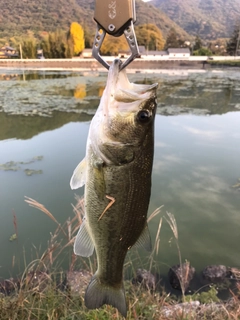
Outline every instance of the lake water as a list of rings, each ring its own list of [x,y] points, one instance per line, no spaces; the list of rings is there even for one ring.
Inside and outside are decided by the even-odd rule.
[[[208,264],[223,264],[236,267],[240,266],[239,244],[240,238],[240,188],[231,186],[239,184],[240,172],[240,71],[195,71],[159,70],[159,73],[143,72],[129,74],[130,80],[139,83],[159,82],[158,97],[158,107],[155,130],[155,151],[152,192],[149,213],[164,204],[160,215],[150,222],[150,229],[153,239],[156,233],[159,219],[170,212],[175,216],[178,225],[179,243],[183,260],[187,259],[199,272]],[[76,204],[75,193],[82,196],[83,188],[73,192],[69,186],[69,181],[75,167],[84,156],[86,140],[90,121],[97,107],[106,82],[106,73],[93,73],[80,71],[20,70],[0,69],[0,273],[0,277],[14,276],[23,270],[25,258],[27,264],[46,249],[50,235],[56,228],[55,223],[44,214],[28,205],[24,200],[25,195],[42,203],[62,224],[69,217],[74,216],[71,204]],[[160,236],[160,250],[155,259],[162,274],[166,274],[170,266],[179,262],[172,232],[164,218]],[[15,214],[17,221],[18,241],[9,241],[10,236],[15,233],[13,218]]]

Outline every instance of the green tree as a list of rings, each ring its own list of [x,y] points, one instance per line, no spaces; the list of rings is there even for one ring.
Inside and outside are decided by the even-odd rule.
[[[237,54],[237,50],[239,50],[240,40],[240,25],[236,26],[235,26],[234,30],[230,39],[227,43],[227,47],[226,50],[229,55],[235,55]]]
[[[182,39],[179,39],[177,34],[174,28],[170,29],[169,33],[168,33],[165,45],[165,49],[172,48],[179,48],[183,46],[184,42]]]
[[[156,25],[152,24],[144,24],[136,27],[135,29],[137,40],[139,45],[143,45],[150,50],[162,50],[164,47],[165,42],[163,38],[162,33],[158,27]]]
[[[193,55],[198,56],[211,56],[212,54],[211,50],[210,50],[207,48],[202,47],[201,49],[200,47],[200,49],[193,52]]]
[[[70,27],[70,31],[69,32],[74,44],[74,54],[77,55],[78,55],[84,50],[85,46],[84,31],[81,25],[76,22],[72,22]]]

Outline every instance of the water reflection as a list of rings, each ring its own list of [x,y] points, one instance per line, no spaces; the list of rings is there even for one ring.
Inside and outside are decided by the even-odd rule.
[[[21,140],[29,139],[42,132],[54,130],[61,127],[65,124],[71,122],[84,122],[92,120],[92,116],[86,113],[79,113],[81,114],[71,113],[55,112],[52,117],[42,117],[10,116],[4,113],[0,113],[0,140],[4,140],[16,138],[17,139],[23,139]]]
[[[216,73],[212,72],[180,74],[129,74],[130,81],[142,83],[159,83],[156,125],[155,155],[153,171],[153,183],[150,212],[163,204],[164,208],[163,213],[169,211],[175,215],[178,225],[182,257],[189,260],[197,270],[211,263],[221,263],[233,266],[239,266],[238,248],[240,221],[239,213],[240,201],[238,188],[231,188],[240,178],[239,160],[240,156],[239,140],[240,136],[240,106],[239,102],[240,90],[240,75],[235,72]],[[10,71],[13,76],[8,79],[0,77],[0,147],[0,166],[9,163],[21,168],[15,171],[0,170],[0,261],[1,271],[0,276],[8,276],[17,272],[12,266],[12,257],[17,254],[21,260],[23,246],[30,253],[32,244],[42,246],[39,252],[45,249],[49,234],[56,227],[46,217],[34,211],[24,203],[24,196],[32,197],[42,203],[62,222],[72,215],[71,203],[75,203],[74,195],[69,186],[69,180],[75,167],[84,156],[89,123],[96,109],[105,86],[106,74],[92,75],[79,72],[62,72],[36,71],[32,77],[25,71],[25,82],[21,80],[22,72]],[[178,262],[175,246],[171,244],[172,234],[167,225],[162,225],[160,253],[156,259],[162,273],[167,274],[168,267]],[[19,243],[7,242],[14,230],[12,222],[12,209],[14,209],[18,220]],[[150,228],[153,238],[159,221],[152,221]],[[43,160],[34,162],[26,168],[26,163],[40,154]],[[42,173],[28,176],[24,169]],[[29,254],[26,258],[28,263],[36,256]],[[77,190],[77,194],[83,194],[83,189]]]
[[[0,110],[8,114],[21,115],[28,115],[51,116],[54,111],[84,113],[88,112],[93,115],[98,105],[104,89],[106,81],[106,73],[77,72],[37,71],[19,71],[2,72],[0,79]],[[147,84],[159,82],[158,99],[158,113],[168,115],[178,114],[181,107],[181,113],[199,113],[199,109],[209,114],[223,114],[232,111],[239,111],[240,82],[240,78],[237,72],[233,72],[227,71],[223,73],[215,73],[211,71],[206,71],[205,73],[173,74],[147,74],[137,73],[129,75],[130,81]]]

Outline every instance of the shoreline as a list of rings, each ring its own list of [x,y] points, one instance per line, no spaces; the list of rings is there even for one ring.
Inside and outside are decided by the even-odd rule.
[[[0,60],[0,69],[5,68],[22,68],[24,69],[29,68],[33,69],[38,68],[44,69],[51,68],[74,69],[76,68],[85,70],[100,71],[107,71],[99,62],[94,59],[46,59],[42,60],[38,59],[26,59],[22,60],[16,59],[8,60],[10,59]],[[206,62],[206,59],[197,61],[185,60],[170,60],[148,59],[136,59],[128,65],[128,69],[134,69],[138,70],[147,69],[157,70],[162,69],[205,69],[206,65],[208,66]],[[106,61],[110,64],[114,60],[107,57]]]
[[[180,59],[176,60],[152,59],[136,59],[127,66],[128,73],[141,73],[142,69],[146,73],[169,73],[169,71],[188,73],[195,72],[202,72],[211,71],[220,72],[227,69],[239,71],[240,61],[220,60],[214,59],[214,61],[206,59],[209,57],[202,57],[202,59]],[[92,58],[87,59],[79,58],[72,59],[46,59],[42,60],[38,59],[0,59],[0,72],[5,69],[12,70],[18,69],[23,70],[45,70],[54,71],[52,70],[60,71],[67,70],[72,71],[89,72],[108,72],[108,70],[102,66],[99,62]],[[106,57],[106,60],[110,65],[116,57]]]

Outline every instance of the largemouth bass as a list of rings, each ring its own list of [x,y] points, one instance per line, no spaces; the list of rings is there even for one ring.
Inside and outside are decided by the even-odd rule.
[[[135,244],[151,249],[151,243],[147,223],[147,214],[151,189],[151,177],[154,147],[154,121],[156,110],[156,92],[157,84],[149,85],[141,85],[130,83],[125,70],[119,71],[121,61],[116,59],[110,67],[106,87],[95,115],[90,125],[86,149],[86,156],[74,171],[70,184],[73,190],[85,185],[84,201],[85,205],[85,217],[76,238],[74,245],[74,253],[84,257],[91,256],[95,248],[98,264],[98,268],[86,290],[85,297],[85,305],[90,309],[100,308],[103,304],[109,304],[118,309],[122,315],[126,317],[127,310],[123,282],[123,268],[125,256],[130,248]]]

